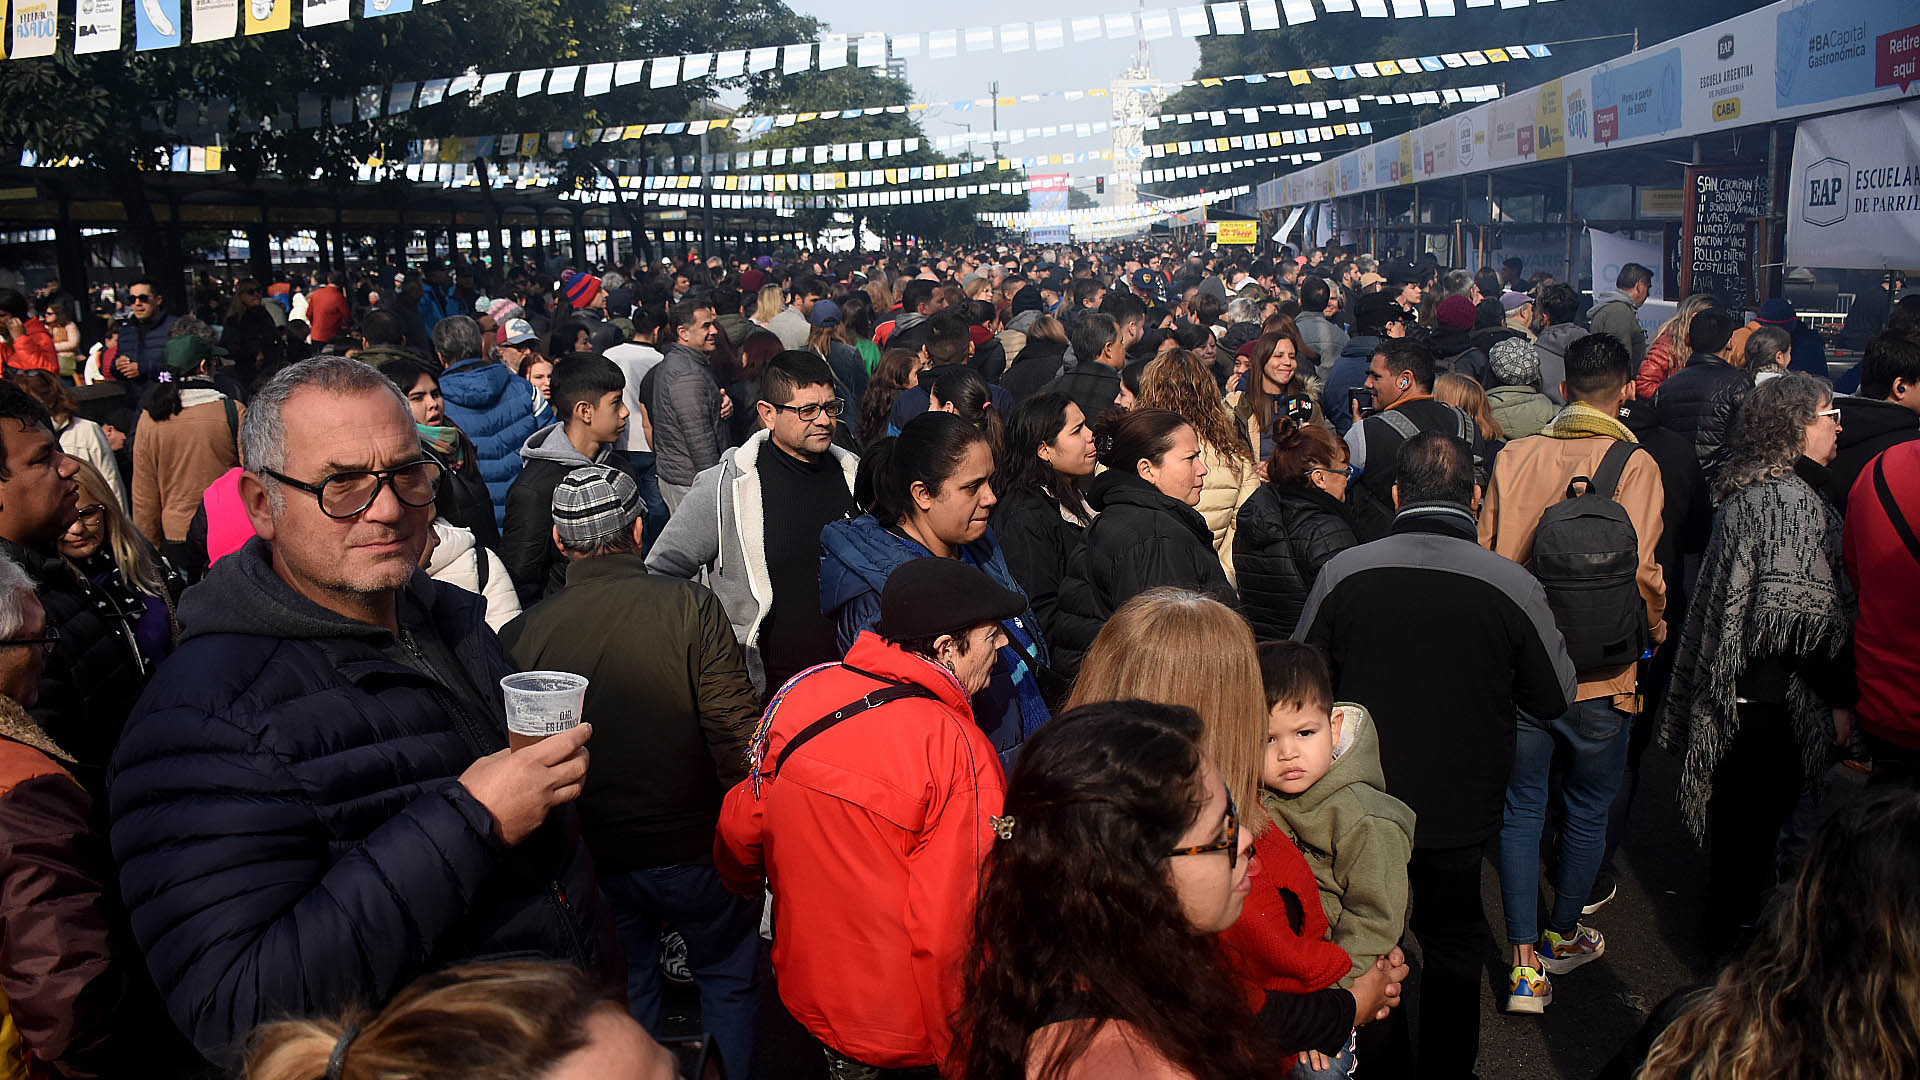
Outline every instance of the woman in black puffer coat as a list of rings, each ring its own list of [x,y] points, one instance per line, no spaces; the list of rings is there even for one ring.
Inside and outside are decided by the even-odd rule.
[[[1268,462],[1267,479],[1239,511],[1233,556],[1246,615],[1258,640],[1284,640],[1291,636],[1320,569],[1335,556],[1358,542],[1344,498],[1349,478],[1347,446],[1327,429],[1315,424],[1300,426],[1284,419]]]
[[[1061,586],[1053,628],[1054,667],[1065,675],[1074,672],[1107,618],[1130,598],[1155,587],[1172,586],[1203,593],[1237,609],[1239,600],[1212,546],[1212,534],[1196,507],[1206,471],[1196,431],[1178,414],[1161,408],[1108,413],[1096,422],[1098,459],[1107,470],[1094,478],[1086,495],[1097,515],[1081,547],[1070,556]]]

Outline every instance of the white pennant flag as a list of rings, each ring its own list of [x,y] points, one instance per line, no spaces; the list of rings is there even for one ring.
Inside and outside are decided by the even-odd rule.
[[[1047,51],[1064,47],[1064,28],[1060,19],[1040,21],[1034,24],[1034,43],[1036,51]]]
[[[1106,38],[1110,40],[1121,40],[1134,36],[1135,30],[1134,16],[1126,11],[1117,13],[1109,13],[1104,16],[1104,25]]]
[[[1101,36],[1101,19],[1097,16],[1082,16],[1072,18],[1070,24],[1072,39],[1075,43],[1087,41]]]
[[[921,34],[916,32],[896,35],[891,39],[892,55],[898,59],[907,59],[919,56],[921,49]]]
[[[789,75],[805,72],[812,68],[813,58],[813,43],[787,45],[782,48],[782,72]]]
[[[649,74],[649,87],[654,88],[664,88],[678,85],[679,56],[657,57],[652,59]]]
[[[345,21],[349,16],[349,0],[304,0],[302,11],[302,25],[308,27],[330,24]]]
[[[239,0],[192,0],[192,41],[196,43],[234,37],[238,30]],[[23,53],[19,51],[19,10],[42,0],[16,0],[15,55],[42,55],[38,53]],[[50,52],[51,40],[49,36],[48,41]]]
[[[747,69],[751,73],[760,73],[774,69],[778,65],[779,47],[765,47],[752,49],[748,55]]]
[[[819,42],[819,55],[818,68],[822,71],[844,68],[847,63],[848,36],[844,34],[829,33],[823,36]]]
[[[609,92],[611,88],[615,65],[611,62],[591,64],[586,69],[583,92],[585,96],[595,96]]]
[[[712,68],[713,64],[713,55],[709,53],[694,53],[682,57],[681,82],[687,82],[706,77]]]
[[[987,51],[992,49],[994,45],[994,33],[992,27],[970,27],[965,30],[965,43],[966,51],[971,52]]]
[[[1277,29],[1280,24],[1278,12],[1274,0],[1246,0],[1248,30],[1259,31]]]
[[[714,75],[716,79],[728,79],[738,77],[744,72],[746,60],[746,54],[744,50],[721,52],[717,57]]]
[[[643,77],[645,60],[624,60],[615,63],[613,79],[614,86],[624,86],[638,83]]]
[[[546,91],[550,95],[571,93],[576,86],[579,70],[579,66],[561,66],[553,69]]]
[[[949,30],[932,31],[928,37],[928,56],[932,59],[950,58],[956,55],[957,31]]]
[[[539,93],[547,75],[546,69],[535,69],[520,72],[516,83],[516,97],[526,97]]]
[[[886,36],[879,32],[871,32],[863,35],[858,44],[856,58],[857,65],[862,68],[877,68],[885,65],[886,55]]]
[[[1160,40],[1172,36],[1172,22],[1167,9],[1153,9],[1141,13],[1141,36],[1148,41]]]
[[[75,54],[86,54],[116,50],[120,47],[122,30],[121,8],[119,0],[77,0]]]
[[[1209,27],[1205,8],[1198,6],[1180,7],[1177,12],[1179,27],[1179,31],[1182,36],[1195,37],[1207,35]]]
[[[1005,53],[1024,52],[1030,47],[1030,25],[1022,22],[1005,24],[1000,28],[1001,51]]]

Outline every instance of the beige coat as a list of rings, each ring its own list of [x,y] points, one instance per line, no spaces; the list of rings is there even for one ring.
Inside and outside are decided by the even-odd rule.
[[[1206,521],[1212,536],[1213,546],[1230,580],[1234,581],[1233,540],[1238,510],[1257,489],[1260,482],[1254,461],[1232,459],[1203,442],[1201,459],[1207,468],[1197,509]],[[1253,421],[1249,420],[1245,426],[1250,446],[1258,447],[1258,434]]]

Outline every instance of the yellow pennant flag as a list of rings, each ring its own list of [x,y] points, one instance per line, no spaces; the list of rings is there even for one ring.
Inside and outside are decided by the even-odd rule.
[[[1379,74],[1383,76],[1388,76],[1400,74],[1401,70],[1398,64],[1392,60],[1381,60],[1376,65]]]
[[[252,35],[289,29],[292,0],[249,0],[245,7],[245,35]]]
[[[1288,71],[1288,77],[1290,84],[1295,86],[1304,85],[1310,81],[1310,77],[1307,71],[1303,69],[1296,69]]]

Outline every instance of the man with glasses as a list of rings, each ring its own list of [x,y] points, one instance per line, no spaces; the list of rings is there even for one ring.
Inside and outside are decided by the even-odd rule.
[[[609,957],[595,946],[608,925],[570,802],[581,793],[590,725],[508,752],[499,679],[514,670],[483,621],[480,597],[431,579],[416,567],[430,532],[443,466],[424,453],[404,397],[372,366],[325,355],[287,367],[256,394],[242,428],[241,497],[257,536],[217,565],[181,604],[182,639],[129,722],[111,763],[111,838],[137,939],[174,1020],[204,1056],[231,1068],[246,1032],[265,1019],[382,1001],[419,974],[480,956],[538,956],[590,966]]]
[[[646,563],[651,571],[688,578],[707,570],[706,581],[720,600],[746,653],[749,675],[763,698],[793,675],[813,665],[838,659],[834,628],[822,613],[819,598],[819,534],[827,523],[855,513],[852,493],[858,458],[832,444],[837,420],[848,404],[835,396],[833,373],[824,360],[810,353],[784,352],[771,359],[762,376],[762,400],[756,405],[762,429],[697,477],[682,506],[656,540]]]
[[[130,317],[119,328],[117,338],[117,355],[112,364],[111,376],[125,382],[130,403],[135,406],[158,374],[165,369],[164,352],[173,325],[179,317],[166,313],[163,292],[150,278],[140,278],[129,287]]]
[[[45,408],[11,382],[0,382],[0,552],[20,564],[35,583],[50,626],[66,640],[50,659],[33,718],[75,758],[74,773],[98,799],[109,754],[128,715],[145,684],[147,671],[126,620],[116,606],[60,558],[57,543],[76,517],[80,494],[75,478],[78,462],[60,450]]]

